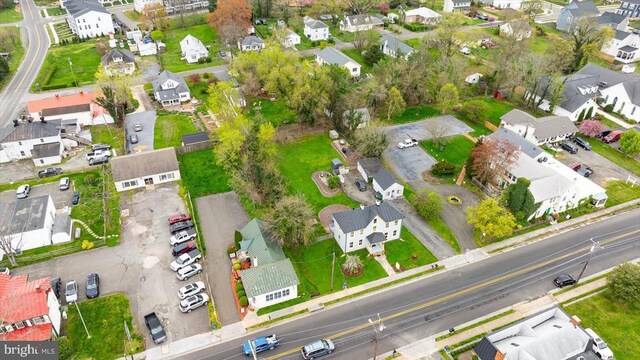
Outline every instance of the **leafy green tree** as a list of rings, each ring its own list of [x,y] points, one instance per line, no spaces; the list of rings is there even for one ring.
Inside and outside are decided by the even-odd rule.
[[[435,219],[440,216],[443,208],[443,202],[440,196],[436,193],[426,190],[417,195],[418,196],[414,199],[413,204],[418,214],[426,220],[431,220]]]
[[[510,235],[516,225],[515,218],[505,207],[501,206],[497,200],[489,197],[480,202],[477,206],[467,208],[467,215],[468,223],[474,226],[483,236],[483,238],[501,237]]]
[[[388,140],[386,135],[380,128],[372,127],[368,127],[358,131],[354,134],[353,145],[357,149],[358,153],[364,157],[380,157],[388,144]]]
[[[217,0],[209,0],[208,9],[209,13],[213,13],[217,8]]]
[[[507,206],[511,212],[513,214],[519,219],[527,219],[535,210],[535,200],[529,188],[531,181],[525,178],[518,178],[516,183],[509,185],[506,191]]]
[[[579,21],[571,33],[571,48],[573,52],[573,61],[569,68],[570,72],[576,71],[585,64],[590,56],[600,51],[604,43],[606,43],[613,36],[614,32],[610,27],[600,27],[596,17],[592,18],[584,18]]]
[[[446,83],[440,90],[436,98],[436,101],[441,110],[442,114],[448,113],[453,107],[459,103],[460,99],[458,90],[455,85],[451,83]]]
[[[364,54],[364,58],[365,62],[369,65],[373,65],[377,63],[383,58],[384,54],[378,44],[371,44],[366,50]]]
[[[152,30],[150,34],[151,38],[155,41],[159,41],[164,39],[164,34],[162,31],[158,30]]]
[[[251,126],[251,120],[244,115],[240,115],[231,120],[222,122],[220,128],[217,129],[218,144],[215,151],[216,159],[217,163],[229,171],[240,164],[242,157],[242,152],[245,141],[249,133]]]
[[[2,81],[9,73],[9,67],[5,59],[1,57],[0,58],[0,81]]]
[[[238,91],[234,87],[233,83],[228,81],[226,82],[214,82],[209,85],[209,95],[207,102],[212,112],[224,122],[231,121],[237,117],[238,115],[242,113],[240,106],[234,99]]]
[[[347,97],[352,93],[351,78],[348,72],[343,68],[336,65],[325,67],[327,69],[326,73],[328,80],[326,84],[327,96],[326,110],[328,111],[332,124],[335,128],[340,129],[344,128],[343,115],[348,106]]]
[[[615,268],[608,276],[607,279],[608,286],[614,298],[621,302],[627,302],[630,304],[640,304],[640,265],[631,263],[625,263]]]
[[[310,125],[314,125],[317,120],[325,117],[325,111],[329,98],[327,87],[328,80],[326,74],[326,69],[323,67],[309,66],[308,68],[298,73],[291,95],[288,99],[288,104],[297,114],[299,119],[303,122]]]
[[[636,155],[640,153],[640,132],[632,129],[626,131],[621,135],[620,140],[620,150],[627,156],[631,157]]]
[[[274,240],[278,242],[281,246],[291,248],[303,245],[307,245],[312,241],[313,227],[311,224],[314,217],[314,211],[308,204],[303,195],[295,195],[293,196],[284,196],[272,209],[268,210],[265,221],[266,229]]]
[[[400,114],[404,111],[406,107],[406,103],[399,90],[394,85],[389,91],[387,95],[386,104],[385,102],[387,116],[387,120],[390,121],[392,116],[396,116]]]
[[[463,29],[467,22],[467,18],[459,12],[445,14],[435,30],[429,33],[427,42],[438,50],[439,55],[443,60],[445,67],[449,68],[449,63],[454,54],[462,48],[469,36]]]
[[[480,124],[485,123],[486,115],[489,111],[489,106],[484,101],[480,100],[470,100],[464,104],[460,110],[460,114],[464,119]]]

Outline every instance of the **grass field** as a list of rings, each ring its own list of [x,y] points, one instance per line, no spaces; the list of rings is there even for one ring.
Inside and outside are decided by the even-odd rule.
[[[224,62],[217,56],[220,45],[220,41],[211,28],[205,24],[188,27],[175,29],[166,31],[165,36],[166,52],[161,55],[161,62],[164,69],[174,72],[179,72],[224,64]],[[200,64],[188,64],[185,60],[181,60],[181,52],[180,41],[189,34],[202,41],[205,46],[211,46],[209,51],[212,62]]]
[[[433,107],[428,105],[418,105],[420,106],[407,107],[403,113],[390,119],[393,124],[400,124],[422,120],[426,118],[434,117],[440,115],[439,111]]]
[[[461,168],[465,164],[474,144],[471,140],[462,135],[456,135],[449,138],[449,142],[442,151],[438,148],[435,148],[431,140],[420,141],[420,146],[435,159],[439,161],[446,161]]]
[[[15,10],[15,8],[9,8],[7,9],[1,9],[0,12],[0,24],[4,24],[17,22],[22,21],[23,17],[22,13]]]
[[[138,21],[140,20],[141,14],[134,10],[127,10],[123,12],[125,15],[126,16],[133,21],[139,22]]]
[[[124,353],[124,345],[126,338],[123,323],[127,323],[132,339],[131,343],[127,341],[129,354],[144,351],[144,340],[140,333],[133,324],[129,300],[124,294],[119,293],[77,303],[91,338],[87,338],[84,327],[77,310],[76,306],[68,306],[67,337],[73,345],[75,359],[83,359],[108,360],[121,357]]]
[[[636,360],[640,351],[640,305],[636,304],[621,304],[615,301],[608,291],[603,293],[593,296],[566,307],[565,310],[571,315],[577,315],[582,321],[581,325],[586,328],[591,328],[607,342],[614,355],[617,360]]]
[[[283,176],[287,178],[289,183],[289,193],[293,194],[302,193],[306,198],[309,204],[318,212],[325,207],[332,204],[343,204],[353,208],[358,204],[349,198],[346,194],[340,193],[332,197],[326,197],[322,195],[312,179],[312,174],[317,171],[330,171],[331,160],[335,158],[340,158],[339,154],[331,145],[330,140],[327,134],[323,133],[322,134],[303,138],[298,141],[280,147],[278,152],[276,161]]]
[[[124,129],[113,125],[95,125],[90,127],[92,138],[92,143],[103,143],[111,145],[112,149],[115,149],[116,155],[120,156],[125,154],[124,145]]]
[[[48,86],[73,87],[74,76],[80,86],[94,83],[96,73],[100,64],[100,56],[96,50],[96,45],[95,41],[88,41],[88,42],[72,44],[61,46],[52,46],[47,53],[45,60],[37,77],[33,86],[33,90],[46,90]],[[69,63],[69,59],[72,62],[73,72]]]
[[[4,46],[0,44],[0,51],[5,52],[11,52],[11,57],[8,62],[9,68],[9,74],[3,78],[0,82],[0,89],[1,91],[8,82],[9,82],[13,75],[17,70],[23,59],[25,54],[24,49],[22,45],[20,33],[20,29],[13,27],[6,27],[5,30],[13,33],[16,40],[16,45],[8,44]]]
[[[389,263],[395,268],[395,264],[398,263],[406,270],[436,262],[437,258],[406,228],[402,226],[401,234],[401,238],[396,240],[387,242],[384,244],[386,252],[386,257]]]
[[[611,207],[617,205],[640,198],[640,184],[632,185],[626,183],[622,180],[609,181],[605,187],[608,197],[606,204],[606,207]]]
[[[97,234],[102,235],[105,230],[107,235],[119,235],[120,226],[119,217],[120,213],[119,206],[119,197],[115,189],[115,185],[110,177],[105,179],[108,201],[108,208],[106,213],[104,207],[104,199],[96,194],[102,193],[103,185],[103,175],[98,166],[94,171],[84,173],[66,174],[70,178],[73,184],[73,190],[79,192],[80,196],[80,201],[78,205],[73,206],[71,213],[71,217],[83,221]],[[107,242],[108,245],[116,245],[117,237],[114,242]]]
[[[295,112],[286,106],[286,100],[282,99],[278,99],[274,101],[263,99],[255,99],[251,101],[249,116],[250,116],[255,118],[261,116],[265,119],[270,121],[274,127],[276,127],[296,122],[296,116]]]
[[[182,154],[178,154],[179,165],[183,184],[194,198],[212,194],[230,191],[232,190],[229,184],[229,179],[227,174],[222,167],[216,164],[214,154],[214,150],[210,149],[203,150]]]
[[[362,54],[355,49],[353,48],[349,48],[351,49],[343,49],[339,51],[341,51],[346,55],[361,65],[362,67],[361,71],[360,76],[364,76],[363,75],[371,72],[372,70],[372,66],[366,63]]]
[[[187,134],[194,133],[197,131],[195,126],[189,116],[181,114],[170,114],[168,115],[161,115],[157,117],[154,129],[154,148],[158,149],[170,147],[177,147],[182,145],[182,136]]]

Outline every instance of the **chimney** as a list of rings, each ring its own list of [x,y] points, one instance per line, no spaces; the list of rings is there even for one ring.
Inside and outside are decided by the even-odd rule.
[[[82,89],[79,93],[81,95],[85,94],[84,93]]]
[[[581,320],[575,315],[573,315],[570,320],[571,324],[575,327],[578,327],[581,322]]]
[[[365,205],[364,204],[360,204],[360,209],[363,210],[365,209]]]
[[[258,265],[258,261],[257,257],[254,256],[252,260],[252,267],[257,267]]]
[[[55,98],[59,98],[59,94],[57,94],[56,93]]]
[[[36,285],[35,289],[37,293],[41,293],[42,291],[41,287],[38,283],[38,285]]]
[[[377,199],[376,199],[375,203],[377,207],[378,206],[381,204],[381,201]]]
[[[13,121],[14,125],[14,127],[17,127],[19,125],[19,121],[18,119],[14,119]]]

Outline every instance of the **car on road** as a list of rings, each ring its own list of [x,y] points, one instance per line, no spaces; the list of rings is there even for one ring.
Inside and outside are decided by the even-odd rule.
[[[464,47],[460,49],[460,52],[465,55],[469,55],[471,54],[471,50],[467,47]]]
[[[578,148],[574,145],[569,143],[564,142],[560,144],[560,147],[565,150],[571,154],[575,154],[578,152]]]
[[[27,198],[31,188],[30,185],[26,184],[22,184],[24,185],[20,185],[16,191],[16,195],[17,199],[23,199]]]
[[[185,221],[183,221],[172,224],[169,229],[172,235],[180,231],[182,231],[188,229],[193,228],[193,223],[189,220]]]
[[[58,277],[53,277],[55,278],[51,278],[50,282],[54,295],[58,298],[60,297],[61,279]]]
[[[206,294],[197,294],[184,299],[180,302],[179,307],[180,311],[184,313],[189,313],[193,310],[201,306],[206,305],[209,301],[209,296]]]
[[[178,290],[178,295],[180,299],[184,299],[190,296],[201,293],[205,290],[205,286],[204,282],[200,281],[199,281],[185,285]]]
[[[572,275],[568,274],[562,274],[554,279],[554,283],[557,287],[561,288],[567,286],[573,285],[577,284],[575,279]]]
[[[75,191],[73,194],[72,199],[72,205],[77,205],[79,204],[80,196],[79,192]]]
[[[191,215],[187,213],[177,213],[179,214],[174,214],[170,216],[169,215],[168,221],[169,225],[171,225],[175,223],[184,221],[191,220]]]
[[[574,136],[572,139],[575,144],[581,147],[585,150],[587,151],[591,151],[591,147],[589,143],[585,140],[579,137]]]
[[[53,176],[58,175],[63,173],[63,169],[61,168],[48,168],[38,171],[38,177],[40,178],[44,178]]]
[[[243,343],[243,353],[248,356],[252,355],[254,351],[258,353],[268,350],[272,350],[279,345],[279,340],[275,334],[267,336],[264,336],[249,340]]]
[[[363,192],[367,190],[367,185],[365,181],[361,179],[358,180],[356,180],[355,184],[357,187],[359,191]]]
[[[159,344],[166,341],[167,337],[166,333],[157,315],[153,312],[144,316],[145,325],[146,325],[150,332],[153,340],[155,344]]]
[[[7,267],[0,267],[0,274],[9,275],[10,273],[10,269]]]
[[[311,343],[302,347],[301,351],[303,359],[314,359],[321,356],[329,354],[335,350],[335,345],[332,340],[328,339],[321,339],[323,340],[318,340]]]
[[[182,281],[186,280],[191,277],[202,272],[202,266],[199,264],[195,263],[182,268],[177,271],[177,278]]]
[[[67,283],[65,287],[65,299],[67,303],[73,303],[78,301],[78,286],[76,280],[72,280],[68,282]]]
[[[99,288],[100,280],[98,274],[94,273],[90,273],[87,277],[86,292],[86,297],[89,298],[95,298],[99,296]]]
[[[109,160],[109,156],[103,155],[101,156],[95,156],[89,159],[89,165],[97,165],[107,163]]]
[[[64,191],[64,190],[68,190],[70,186],[70,180],[68,177],[64,177],[60,179],[59,184],[59,190]]]
[[[571,164],[570,163],[570,168],[575,171],[579,174],[585,177],[590,177],[594,172],[592,169],[586,166],[576,162]]]
[[[172,254],[175,258],[183,254],[191,251],[198,248],[197,247],[195,241],[191,241],[187,242],[175,245],[172,249]]]
[[[409,148],[410,147],[416,146],[418,145],[418,141],[417,140],[412,138],[408,138],[398,144],[398,148],[401,149]]]
[[[135,132],[139,132],[143,129],[141,124],[139,123],[135,123],[133,126],[133,128]]]
[[[129,139],[131,144],[135,144],[138,143],[138,139],[137,135],[133,134],[131,134]]]
[[[593,340],[592,349],[602,360],[614,360],[614,356],[612,352],[608,346],[607,343],[602,340],[590,327],[584,330],[591,338]]]
[[[195,230],[193,229],[189,229],[181,231],[178,232],[174,235],[170,237],[170,245],[173,246],[189,241],[195,238],[197,234]]]
[[[170,265],[171,270],[176,271],[198,261],[202,258],[202,254],[196,249],[195,249],[187,253],[181,255],[173,261]]]
[[[92,150],[93,152],[101,150],[107,150],[107,151],[111,149],[111,146],[107,144],[99,143],[97,144],[93,144],[92,146]]]
[[[624,132],[623,130],[616,130],[614,131],[613,131],[604,137],[603,140],[606,143],[613,143],[618,141]]]

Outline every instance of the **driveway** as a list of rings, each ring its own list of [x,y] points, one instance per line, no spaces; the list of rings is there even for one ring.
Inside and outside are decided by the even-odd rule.
[[[154,129],[156,117],[156,112],[155,111],[146,111],[136,112],[126,115],[125,120],[125,124],[126,130],[125,130],[127,141],[127,153],[132,153],[136,148],[145,151],[154,149]],[[132,129],[135,123],[140,123],[142,126],[142,131],[136,132]],[[138,143],[134,144],[131,144],[130,137],[134,133],[138,139]]]
[[[122,218],[122,238],[119,246],[108,248],[101,248],[66,256],[14,270],[16,274],[29,273],[31,278],[50,277],[58,276],[65,282],[74,279],[79,282],[80,292],[79,301],[85,300],[84,289],[86,285],[86,275],[91,272],[99,273],[101,280],[101,296],[122,291],[129,297],[134,321],[139,331],[145,338],[147,348],[155,346],[148,333],[143,321],[143,316],[154,310],[162,320],[168,335],[168,343],[208,331],[209,327],[208,315],[206,307],[200,308],[187,315],[179,312],[177,290],[188,282],[200,280],[200,275],[193,277],[185,282],[179,281],[168,265],[174,259],[170,251],[167,218],[170,214],[185,210],[184,204],[178,193],[178,187],[173,184],[166,184],[151,191],[139,191],[132,194],[124,192],[121,196],[121,209],[128,210],[129,216]]]
[[[243,227],[250,221],[235,191],[197,198],[195,201],[199,216],[199,223],[207,251],[207,255],[205,259],[206,269],[220,320],[223,326],[241,321],[240,319],[231,287],[231,261],[226,251],[229,246],[233,245],[235,232]]]
[[[50,195],[56,209],[59,210],[67,206],[71,206],[71,200],[73,193],[73,183],[69,190],[63,191],[59,190],[59,181],[55,180],[50,183],[34,186],[30,189],[29,198],[33,198],[45,195]],[[5,203],[9,203],[16,200],[16,195],[15,191],[22,183],[16,183],[14,189],[6,191],[0,193],[0,202]]]
[[[581,148],[580,147],[576,154],[570,154],[557,148],[553,149],[559,151],[556,159],[566,165],[576,162],[578,162],[591,168],[595,172],[588,178],[597,184],[604,187],[609,180],[626,180],[631,173],[614,163],[600,155],[594,151],[587,151]]]

